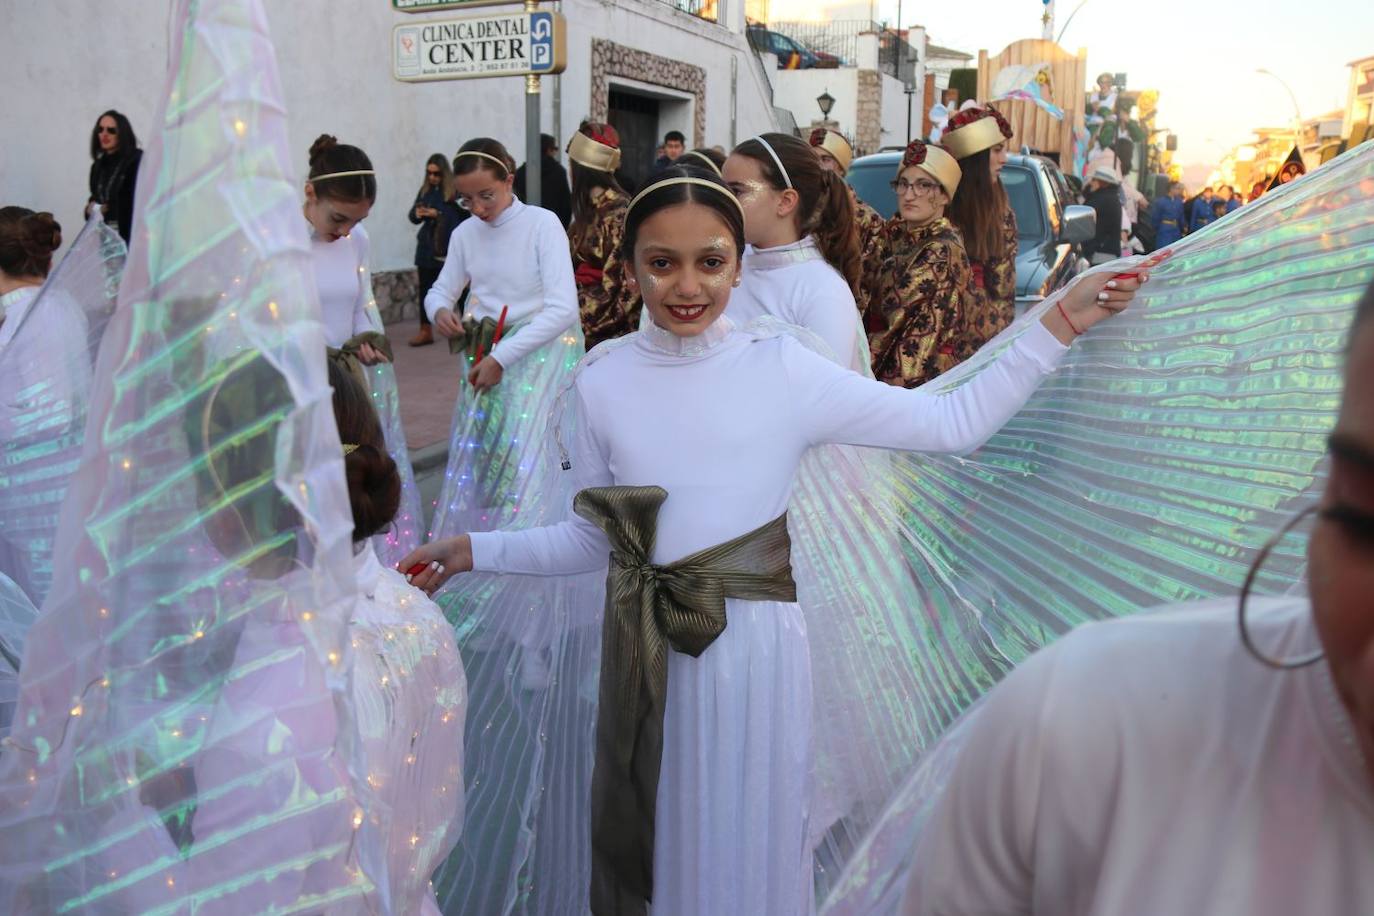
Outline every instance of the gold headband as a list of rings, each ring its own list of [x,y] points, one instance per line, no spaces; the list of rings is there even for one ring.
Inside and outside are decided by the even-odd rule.
[[[455,155],[454,160],[465,157],[479,157],[487,159],[499,165],[506,174],[510,174],[511,170],[507,163],[495,156],[484,152],[473,150],[461,151]]]
[[[569,158],[574,162],[588,168],[609,173],[613,173],[619,166],[621,159],[621,150],[601,143],[579,131],[574,134],[567,147]]]
[[[738,210],[742,220],[745,216],[742,205],[736,196],[729,189],[717,183],[704,179],[692,177],[674,177],[658,181],[644,188],[632,199],[626,212],[627,216],[643,198],[652,192],[662,188],[678,185],[694,185],[701,186],[714,190],[732,202]]]
[[[356,176],[375,176],[375,171],[371,169],[362,169],[360,170],[352,170],[329,173],[308,178],[309,183],[314,183],[329,179]]]
[[[343,454],[346,456],[357,450],[360,446],[358,444],[344,443],[342,444]]]
[[[708,168],[718,176],[723,177],[720,169],[712,159],[701,152],[694,150],[690,150],[683,155],[688,156],[693,156],[705,163]]]

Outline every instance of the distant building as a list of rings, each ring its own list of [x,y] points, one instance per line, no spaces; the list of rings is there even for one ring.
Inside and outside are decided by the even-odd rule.
[[[453,154],[466,139],[486,135],[504,142],[518,161],[525,160],[524,79],[517,77],[403,83],[392,76],[393,27],[462,17],[517,12],[518,6],[492,6],[414,14],[397,12],[387,0],[333,0],[327,3],[267,3],[289,118],[292,167],[303,177],[310,142],[323,131],[366,149],[378,171],[379,197],[368,221],[374,271],[408,270],[412,263],[416,233],[405,217],[431,153]],[[746,4],[717,0],[561,0],[567,27],[567,69],[563,75],[542,80],[542,130],[557,136],[561,148],[584,116],[611,121],[623,136],[625,170],[634,178],[646,176],[665,131],[682,130],[689,145],[728,145],[777,126],[771,78],[746,36]],[[65,226],[77,225],[87,195],[88,137],[98,114],[109,107],[126,112],[140,136],[148,137],[166,78],[167,3],[83,4],[80,28],[73,28],[72,11],[60,3],[6,4],[7,34],[24,36],[22,43],[0,57],[0,81],[9,86],[43,86],[41,91],[12,92],[0,112],[0,125],[8,139],[0,179],[0,200],[55,212]]]

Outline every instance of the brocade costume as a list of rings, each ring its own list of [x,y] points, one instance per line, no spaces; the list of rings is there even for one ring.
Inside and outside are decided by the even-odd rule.
[[[581,227],[575,223],[569,232],[581,323],[587,350],[591,349],[602,341],[622,336],[637,329],[642,300],[626,284],[620,249],[629,198],[608,187],[596,200],[593,219],[578,238]]]
[[[890,384],[913,388],[943,373],[960,361],[959,349],[965,333],[965,311],[971,272],[962,240],[948,219],[942,217],[925,226],[913,227],[898,217],[885,223],[880,257],[865,261],[865,288],[871,292],[866,321],[874,377]]]
[[[956,354],[961,359],[966,358],[1012,322],[1015,317],[1016,273],[1016,259],[1018,251],[1018,230],[1014,212],[1008,204],[1004,211],[1001,230],[999,251],[995,257],[981,261],[970,259],[971,280],[965,302],[965,335]]]

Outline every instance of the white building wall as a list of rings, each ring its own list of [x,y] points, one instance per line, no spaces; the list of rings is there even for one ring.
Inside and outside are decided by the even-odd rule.
[[[433,152],[452,155],[465,139],[485,135],[504,142],[518,161],[524,160],[524,78],[402,83],[391,77],[390,32],[397,23],[459,15],[461,9],[419,16],[395,12],[385,0],[266,0],[290,119],[290,140],[299,174],[305,174],[307,148],[323,131],[366,149],[378,171],[379,198],[368,220],[374,271],[411,267],[415,232],[405,215],[423,176],[424,160]],[[125,112],[142,138],[152,134],[152,119],[164,86],[170,2],[153,1],[64,0],[5,4],[7,51],[0,55],[0,85],[11,87],[0,110],[0,205],[15,204],[52,211],[74,237],[87,195],[90,131],[99,112],[111,107]],[[702,22],[654,0],[565,0],[560,5],[568,24],[568,69],[562,77],[544,79],[542,129],[565,140],[591,109],[591,41],[595,36],[705,69],[705,143],[729,146],[733,113],[739,139],[775,127],[766,76],[749,60],[741,1],[722,2],[724,24]],[[694,100],[669,110],[667,129],[676,126],[692,137]],[[732,71],[738,89],[732,109]]]
[[[775,104],[792,112],[804,133],[810,123],[821,120],[821,113],[816,99],[827,91],[835,100],[828,119],[838,123],[840,132],[853,139],[857,130],[858,94],[858,68],[841,68],[839,69],[787,70],[777,71]]]
[[[887,74],[882,74],[881,97],[881,146],[892,146],[905,147],[910,139],[907,135],[908,121],[908,99],[903,82]],[[915,91],[910,97],[911,135],[919,135],[921,126],[921,109],[923,92],[919,83]]]

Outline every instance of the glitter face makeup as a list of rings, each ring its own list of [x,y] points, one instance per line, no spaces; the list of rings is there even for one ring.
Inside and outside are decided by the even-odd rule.
[[[724,312],[732,288],[739,276],[739,264],[734,241],[726,224],[714,210],[702,204],[686,202],[656,212],[640,225],[636,241],[632,280],[639,290],[655,324],[681,337],[692,337],[700,334]]]
[[[727,159],[721,173],[727,185],[740,201],[745,215],[745,236],[748,243],[761,249],[796,242],[800,238],[795,207],[784,216],[779,213],[783,198],[783,192],[774,187],[764,176],[762,164],[752,157],[732,153]]]

